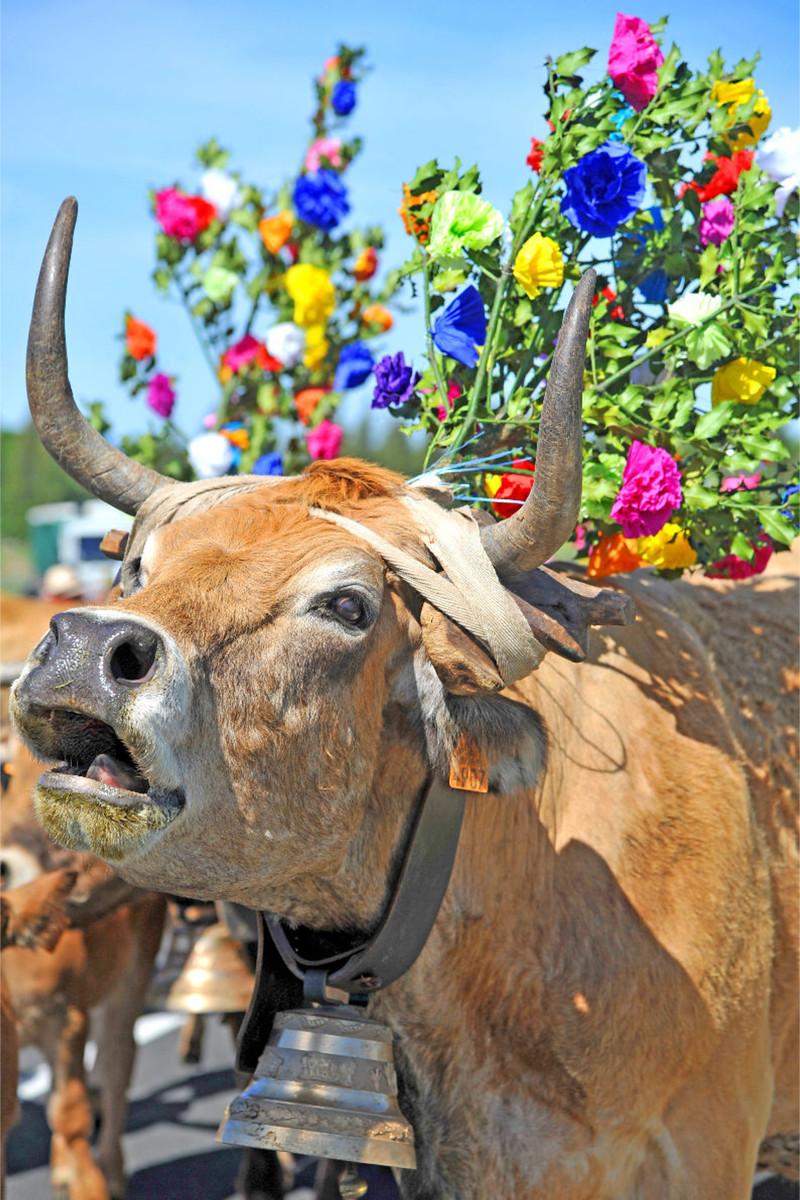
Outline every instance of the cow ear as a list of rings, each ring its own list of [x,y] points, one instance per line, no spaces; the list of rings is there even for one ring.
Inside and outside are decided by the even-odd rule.
[[[505,684],[489,654],[469,634],[425,600],[422,606],[420,617],[423,644],[433,667],[446,690],[453,695],[471,696],[492,694],[502,689]]]

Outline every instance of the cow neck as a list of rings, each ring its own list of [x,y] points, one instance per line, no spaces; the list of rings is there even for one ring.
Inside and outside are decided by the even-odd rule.
[[[409,969],[423,949],[437,916],[449,882],[461,830],[467,792],[451,788],[438,778],[431,778],[416,808],[401,864],[389,899],[372,935],[359,945],[321,958],[305,957],[295,948],[302,939],[302,931],[294,931],[293,944],[277,915],[264,913],[264,924],[285,964],[295,977],[303,980],[306,999],[325,1001],[370,994],[391,984]]]

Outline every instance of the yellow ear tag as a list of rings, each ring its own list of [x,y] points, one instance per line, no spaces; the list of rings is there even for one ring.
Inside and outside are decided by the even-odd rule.
[[[454,750],[450,765],[449,784],[451,788],[483,793],[488,792],[488,764],[476,741],[463,732]]]

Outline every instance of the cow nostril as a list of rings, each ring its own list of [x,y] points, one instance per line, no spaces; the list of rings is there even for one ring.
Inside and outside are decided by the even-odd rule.
[[[148,635],[143,633],[116,646],[110,658],[109,666],[114,679],[120,682],[137,683],[147,682],[152,676],[159,643],[155,635]]]

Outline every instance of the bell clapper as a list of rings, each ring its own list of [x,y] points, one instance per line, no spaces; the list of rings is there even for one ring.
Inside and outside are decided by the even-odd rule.
[[[347,1163],[339,1182],[339,1189],[343,1200],[357,1200],[367,1194],[368,1188],[367,1182],[357,1174],[355,1163]]]

